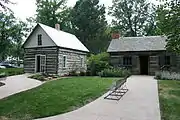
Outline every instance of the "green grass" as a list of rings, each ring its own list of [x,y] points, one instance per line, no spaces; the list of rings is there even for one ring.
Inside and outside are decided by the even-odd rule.
[[[72,78],[66,78],[55,81],[48,82],[39,87],[36,88],[28,91],[17,94],[4,99],[0,100],[0,116],[2,117],[16,119],[20,120],[25,119],[41,118],[44,117],[51,116],[64,113],[78,108],[94,100],[104,94],[112,84],[116,78],[110,78],[90,77],[76,77]]]
[[[23,68],[7,68],[5,69],[0,69],[0,77],[10,76],[23,74],[24,72]]]
[[[161,114],[162,120],[180,120],[180,81],[164,80],[160,81],[159,82],[159,94],[160,102]]]

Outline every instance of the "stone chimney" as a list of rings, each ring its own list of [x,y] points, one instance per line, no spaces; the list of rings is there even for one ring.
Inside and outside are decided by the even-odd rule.
[[[118,33],[112,33],[112,39],[119,39],[120,38],[120,34]]]
[[[60,24],[55,24],[55,28],[56,30],[60,30]]]

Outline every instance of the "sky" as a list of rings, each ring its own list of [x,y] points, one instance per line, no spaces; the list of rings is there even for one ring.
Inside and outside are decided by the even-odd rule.
[[[22,21],[26,20],[27,17],[33,17],[36,13],[36,6],[35,4],[36,0],[14,0],[12,1],[16,3],[17,4],[9,5],[9,6],[15,14],[15,16],[21,20],[24,20]],[[112,0],[100,0],[100,4],[104,4],[107,8],[108,7],[112,5]],[[70,7],[74,6],[77,0],[68,0],[67,5],[68,6],[72,6]],[[148,1],[154,1],[152,2],[157,4],[157,1],[155,0],[150,0]],[[108,21],[110,21],[111,17],[109,17],[107,16]]]

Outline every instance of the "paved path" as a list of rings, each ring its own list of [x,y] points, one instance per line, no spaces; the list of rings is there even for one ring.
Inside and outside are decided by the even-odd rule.
[[[25,73],[24,75],[20,75],[8,77],[4,80],[0,81],[2,82],[6,84],[7,85],[5,85],[1,87],[0,88],[0,99],[4,98],[17,93],[30,89],[31,89],[38,86],[42,84],[42,82],[35,80],[27,78],[27,76]]]
[[[102,97],[95,101],[75,111],[60,115],[52,117],[41,119],[42,120],[160,120],[160,115],[159,104],[158,95],[157,82],[153,77],[147,76],[133,76],[128,79],[128,83],[127,84],[129,89],[130,89],[123,98],[119,101],[104,100],[103,97]]]

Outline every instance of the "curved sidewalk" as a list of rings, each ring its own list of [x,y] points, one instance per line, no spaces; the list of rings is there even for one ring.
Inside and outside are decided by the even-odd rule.
[[[103,99],[103,96],[95,101],[75,111],[64,114],[46,118],[38,120],[160,120],[160,116],[159,103],[158,94],[157,81],[150,76],[131,76],[128,80],[127,84],[129,91],[118,101],[107,100]]]
[[[0,81],[6,84],[5,85],[1,87],[0,88],[0,99],[7,97],[14,94],[34,88],[42,84],[42,82],[32,79],[28,78],[27,79],[28,75],[26,74],[22,75],[20,75],[8,77],[4,80]]]

